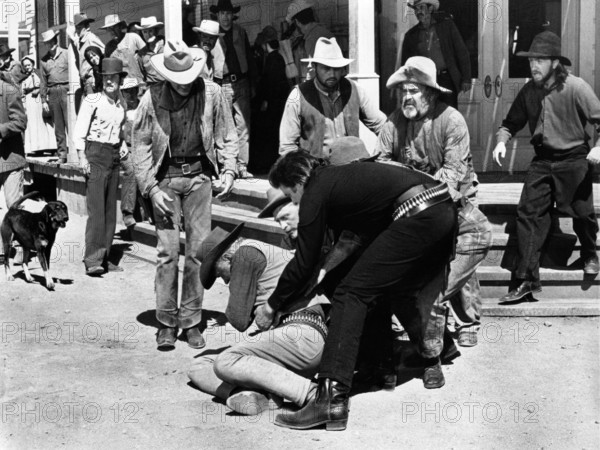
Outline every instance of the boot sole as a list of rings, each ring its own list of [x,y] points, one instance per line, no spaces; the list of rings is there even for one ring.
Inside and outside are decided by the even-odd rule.
[[[303,430],[315,428],[324,425],[327,431],[344,431],[347,427],[347,419],[335,421],[330,421],[326,420],[314,423],[307,425],[291,425],[284,422],[281,422],[276,419],[274,422],[275,425],[286,428],[292,429]]]
[[[524,298],[530,295],[541,292],[543,288],[539,287],[541,288],[537,288],[530,291],[528,291],[517,297],[502,297],[499,301],[499,303],[512,302],[523,299]]]

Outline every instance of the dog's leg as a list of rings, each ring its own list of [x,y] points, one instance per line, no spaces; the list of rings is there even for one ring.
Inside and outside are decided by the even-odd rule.
[[[4,261],[5,273],[6,281],[14,281],[14,277],[12,271],[12,262],[10,256],[12,248],[13,232],[7,227],[5,227],[3,222],[3,224],[1,232],[3,244],[4,254]]]
[[[26,281],[30,283],[34,281],[29,271],[28,265],[30,254],[30,252],[28,248],[23,248],[23,259],[22,266]]]
[[[46,282],[46,286],[48,290],[54,290],[55,286],[53,279],[50,274],[48,261],[46,255],[46,247],[48,243],[46,240],[38,250],[38,258],[42,267],[44,275]]]

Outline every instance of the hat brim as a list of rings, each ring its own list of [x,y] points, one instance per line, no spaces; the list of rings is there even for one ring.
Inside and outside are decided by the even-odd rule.
[[[400,84],[405,83],[412,83],[424,85],[430,87],[439,91],[445,94],[451,94],[452,91],[439,85],[438,83],[432,84],[424,83],[414,80],[407,78],[404,73],[395,73],[387,80],[386,86],[388,89],[392,89],[397,88]]]
[[[87,18],[83,20],[82,20],[77,23],[74,23],[75,26],[78,26],[86,23],[90,23],[95,22],[95,19]]]
[[[296,15],[302,11],[309,9],[313,8],[312,7],[311,5],[305,5],[305,7],[301,9],[296,10],[291,14],[287,14],[285,20],[289,23],[291,23],[293,19]]]
[[[192,30],[198,33],[201,33],[212,36],[219,37],[224,36],[224,33],[218,33],[216,34],[208,32],[205,30],[200,29],[202,28],[197,27],[193,27]]]
[[[212,287],[217,277],[215,265],[217,261],[229,247],[239,236],[245,224],[244,222],[239,224],[208,252],[204,258],[201,258],[200,279],[202,286],[207,290]]]
[[[557,59],[564,65],[570,66],[572,65],[571,61],[567,58],[562,56],[551,56],[544,54],[533,52],[527,52],[521,51],[516,53],[517,58],[518,57],[531,58],[542,58]]]
[[[113,75],[118,74],[125,77],[129,74],[127,73],[129,72],[123,71],[119,72],[99,72],[99,74],[103,76],[108,75]]]
[[[9,48],[9,49],[1,53],[0,52],[0,56],[4,56],[12,53],[16,50],[13,48]]]
[[[274,199],[270,202],[262,209],[258,215],[258,218],[263,218],[274,217],[274,213],[277,208],[286,204],[291,203],[291,199],[284,195],[283,195]]]
[[[315,58],[304,58],[300,61],[308,63],[317,63],[322,64],[326,66],[336,68],[340,68],[348,66],[355,59],[350,59],[344,58],[332,60],[333,59]]]
[[[134,25],[134,28],[137,30],[141,31],[150,29],[155,28],[163,27],[165,25],[161,22],[157,22],[157,23],[148,26]]]
[[[206,64],[206,58],[199,60],[194,59],[193,65],[187,70],[179,72],[168,69],[164,63],[164,53],[161,54],[153,55],[150,59],[151,64],[158,73],[164,78],[172,83],[185,85],[194,82],[200,75]]]
[[[44,39],[44,38],[40,41],[43,43],[45,43],[50,41],[55,38],[59,35],[59,32],[55,31],[53,31],[54,34],[50,37]]]
[[[106,25],[99,28],[103,29],[107,29],[112,28],[118,25],[123,24],[127,25],[127,22],[124,20],[122,20],[118,22],[111,25]]]
[[[215,5],[212,5],[209,9],[211,13],[216,14],[220,11],[231,11],[235,14],[239,12],[241,10],[241,6],[236,6],[231,9],[232,10],[226,9],[228,10],[223,10],[219,8]]]

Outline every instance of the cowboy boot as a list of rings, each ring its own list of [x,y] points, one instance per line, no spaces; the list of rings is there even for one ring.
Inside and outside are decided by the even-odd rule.
[[[328,378],[318,379],[318,384],[316,396],[308,401],[303,408],[294,413],[290,413],[278,414],[275,419],[276,425],[293,429],[308,429],[325,424],[327,431],[338,431],[345,430],[347,425],[349,410],[349,396],[350,388],[337,381]]]

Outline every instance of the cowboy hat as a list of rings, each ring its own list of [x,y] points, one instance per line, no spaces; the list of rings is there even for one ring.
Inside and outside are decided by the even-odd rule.
[[[413,4],[408,4],[408,7],[414,9],[418,6],[424,4],[428,4],[433,6],[436,12],[439,8],[439,0],[414,0]]]
[[[4,44],[0,44],[0,56],[4,56],[10,54],[16,50],[13,48],[9,48]]]
[[[145,30],[153,28],[161,27],[164,25],[163,22],[158,22],[155,16],[151,16],[149,17],[142,17],[140,21],[140,24],[134,26],[136,30]]]
[[[47,42],[53,39],[60,33],[56,30],[49,29],[41,33],[41,41],[43,42]]]
[[[74,15],[73,23],[76,26],[86,23],[90,23],[95,21],[95,19],[89,19],[85,13],[81,14],[78,13]]]
[[[258,218],[262,218],[273,217],[277,214],[277,209],[291,202],[291,199],[284,194],[280,189],[269,188],[267,192],[267,196],[268,204],[262,209],[258,215]]]
[[[202,20],[200,26],[201,27],[193,27],[193,31],[209,35],[216,36],[220,36],[219,29],[219,23],[215,21],[209,20]]]
[[[123,62],[120,58],[107,57],[102,60],[102,69],[100,73],[102,75],[111,75],[118,74],[122,76],[127,76],[127,72],[123,70]]]
[[[201,261],[200,276],[200,281],[205,289],[210,289],[214,283],[217,277],[215,265],[218,260],[230,246],[239,236],[245,224],[244,222],[239,224],[230,232],[218,227],[212,230],[202,243],[200,250],[196,257]]]
[[[404,66],[400,67],[396,72],[391,75],[386,84],[387,89],[392,89],[405,82],[421,84],[438,90],[443,93],[451,93],[452,91],[441,86],[437,82],[436,75],[437,73],[435,64],[431,59],[420,56],[415,56],[407,59]]]
[[[120,88],[122,90],[132,89],[138,87],[139,87],[139,81],[137,78],[130,76],[126,76],[123,81]]]
[[[330,67],[339,68],[348,66],[354,59],[350,59],[344,58],[341,50],[335,38],[330,38],[320,37],[315,46],[314,56],[312,57],[300,59],[302,62],[317,63]]]
[[[105,17],[105,22],[104,26],[100,27],[102,29],[106,29],[114,27],[118,25],[123,24],[126,26],[127,24],[125,20],[120,20],[118,14],[110,14]]]
[[[216,14],[220,11],[230,11],[234,13],[238,13],[240,11],[241,7],[239,6],[233,7],[231,0],[219,0],[216,6],[214,5],[210,6],[210,9],[209,7],[211,13]]]
[[[544,31],[535,36],[528,52],[522,52],[524,51],[517,52],[516,56],[532,58],[545,58],[558,59],[563,65],[572,66],[571,61],[567,58],[561,55],[561,37],[550,31]]]
[[[341,165],[362,159],[367,158],[371,156],[367,150],[365,144],[360,138],[353,136],[339,137],[332,141],[329,150],[329,156],[324,158],[329,161],[330,165]]]
[[[175,40],[167,40],[164,47],[164,52],[160,54],[154,55],[150,58],[150,62],[157,72],[164,78],[172,83],[184,85],[189,84],[197,79],[205,66],[207,57],[205,51],[199,48],[190,49],[183,41]]]
[[[288,6],[285,20],[289,23],[291,23],[294,17],[300,12],[313,7],[312,4],[305,0],[295,0]]]

